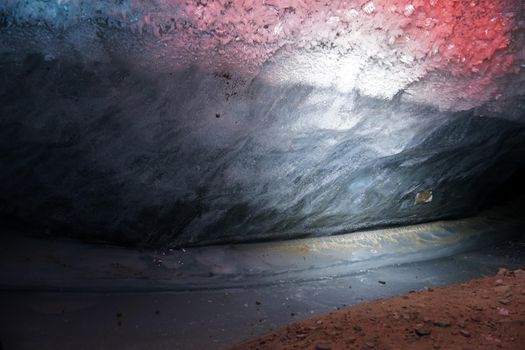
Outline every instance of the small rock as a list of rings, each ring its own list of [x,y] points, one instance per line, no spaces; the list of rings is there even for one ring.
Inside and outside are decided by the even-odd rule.
[[[420,327],[419,327],[415,329],[415,333],[419,336],[425,336],[430,335],[431,331],[428,329]]]
[[[518,269],[514,271],[515,278],[516,277],[521,278],[525,278],[525,270],[521,269]]]
[[[509,313],[508,309],[498,307],[497,310],[498,308],[498,313],[499,315],[508,316],[509,314]]]
[[[434,321],[434,323],[433,323],[435,326],[444,328],[452,326],[451,325],[451,323],[447,321],[441,320],[437,320],[439,321]]]
[[[346,339],[346,343],[348,344],[352,344],[356,342],[355,341],[358,339],[355,337],[350,337]]]
[[[462,329],[461,331],[460,329],[460,334],[464,336],[465,337],[470,337],[470,333],[466,330]]]
[[[434,343],[433,346],[434,349],[440,349],[441,346],[437,343]]]
[[[509,270],[505,268],[500,268],[497,273],[498,276],[507,276],[509,274]]]
[[[498,286],[503,284],[503,280],[499,279],[498,278],[495,282],[495,285]]]
[[[161,261],[163,260],[157,257],[153,257],[153,263],[157,266],[159,267],[162,266],[163,261]]]
[[[385,281],[380,280],[377,282],[383,285],[387,284],[386,283]]]
[[[510,290],[510,286],[502,286],[502,285],[494,288],[494,291],[499,294],[501,294],[508,293]]]
[[[260,301],[256,301],[255,304],[257,305],[261,305],[261,302]]]
[[[316,344],[315,349],[318,350],[330,350],[332,349],[330,345],[329,344],[325,344],[323,343],[321,344]]]
[[[511,302],[510,301],[509,299],[499,299],[498,301],[500,304],[507,305]]]
[[[298,328],[296,331],[297,334],[304,334],[308,332],[308,329],[304,328]]]

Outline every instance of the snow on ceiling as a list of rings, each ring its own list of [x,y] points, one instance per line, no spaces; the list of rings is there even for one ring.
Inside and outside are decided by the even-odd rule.
[[[28,23],[61,29],[69,42],[85,55],[94,55],[93,41],[105,41],[104,50],[125,50],[139,65],[161,71],[197,66],[204,70],[233,72],[249,79],[258,75],[273,84],[299,83],[322,87],[332,87],[344,93],[356,89],[366,96],[390,99],[400,92],[406,92],[405,99],[433,104],[443,108],[466,109],[501,98],[509,81],[509,76],[523,76],[525,53],[523,42],[523,2],[516,0],[473,0],[469,1],[419,0],[326,1],[312,0],[151,0],[146,1],[132,0],[36,0],[28,1],[4,0],[0,4],[5,26]],[[64,45],[51,45],[47,38],[27,38],[47,51],[51,58],[60,55]],[[120,35],[109,35],[112,30],[118,30]],[[85,29],[91,24],[96,30]]]

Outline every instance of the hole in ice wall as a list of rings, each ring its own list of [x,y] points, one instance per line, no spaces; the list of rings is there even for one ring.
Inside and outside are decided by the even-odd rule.
[[[427,191],[418,192],[416,195],[415,200],[415,204],[424,204],[432,202],[433,198],[433,194],[432,190],[425,190]]]

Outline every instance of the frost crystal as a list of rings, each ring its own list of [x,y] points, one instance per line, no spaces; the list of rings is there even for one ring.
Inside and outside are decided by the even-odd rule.
[[[376,8],[373,2],[369,2],[362,7],[363,11],[368,14],[372,14],[376,9]]]
[[[408,17],[412,15],[415,9],[413,5],[411,4],[410,4],[406,6],[404,10],[404,15]]]

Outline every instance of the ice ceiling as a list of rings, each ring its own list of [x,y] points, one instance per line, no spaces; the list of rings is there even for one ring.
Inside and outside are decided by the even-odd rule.
[[[66,41],[82,50],[93,47],[93,37],[81,30],[83,23],[96,23],[98,36],[102,36],[105,27],[125,28],[137,34],[148,33],[157,39],[138,43],[133,48],[119,38],[107,38],[114,50],[127,49],[133,55],[142,55],[141,64],[163,70],[195,66],[212,71],[229,70],[242,74],[248,79],[259,73],[265,64],[262,76],[271,84],[298,83],[324,87],[334,87],[343,93],[357,89],[366,95],[382,98],[391,98],[400,91],[406,91],[412,100],[435,104],[441,107],[466,109],[501,97],[506,85],[498,81],[509,73],[519,73],[524,56],[523,42],[512,38],[525,28],[522,12],[524,4],[516,0],[484,0],[462,1],[427,0],[407,1],[403,0],[347,1],[291,0],[256,1],[248,0],[185,1],[179,0],[114,0],[93,1],[75,0],[29,1],[3,0],[0,10],[10,15],[9,21],[63,29]],[[61,54],[63,48],[51,45],[48,55]]]
[[[222,0],[95,0],[0,0],[0,113],[0,213],[39,223],[50,230],[61,230],[80,237],[130,243],[175,245],[331,234],[365,228],[418,222],[470,214],[523,163],[525,72],[525,4],[520,0],[478,1],[418,0],[414,1]]]

